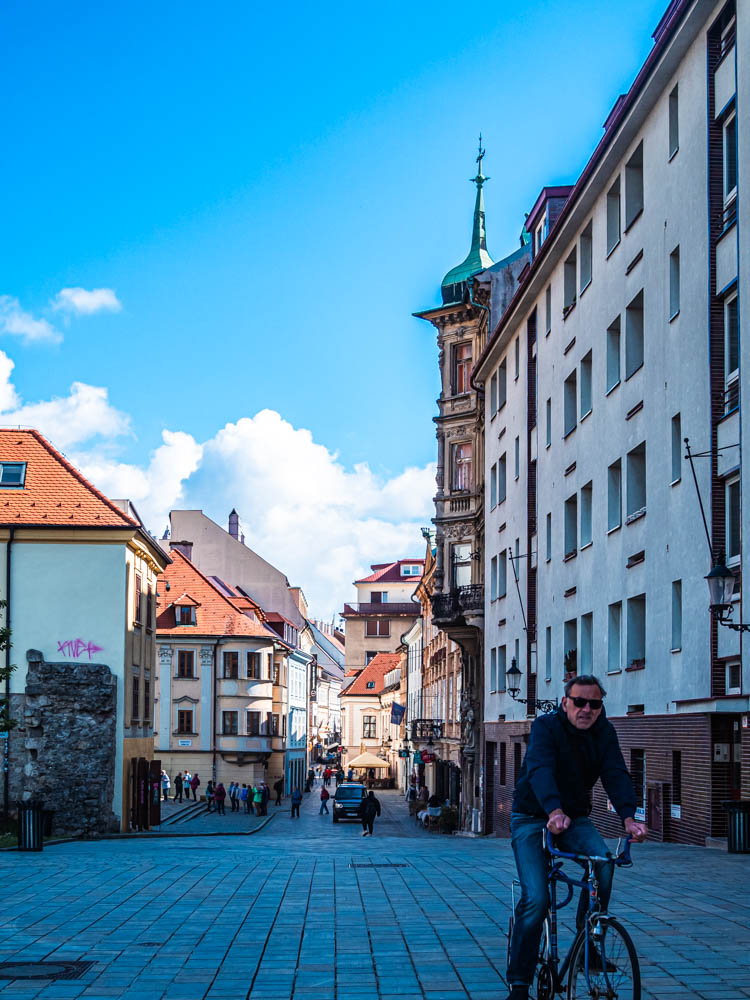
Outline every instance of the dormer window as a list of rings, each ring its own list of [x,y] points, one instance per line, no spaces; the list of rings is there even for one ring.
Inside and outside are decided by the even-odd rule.
[[[422,572],[422,567],[418,564],[407,564],[401,566],[401,575],[407,577],[416,576],[420,576]]]
[[[375,681],[371,680],[366,682],[366,688],[369,689],[374,689],[375,685]]]
[[[194,606],[190,605],[180,605],[175,607],[176,625],[196,625],[196,610]]]
[[[26,463],[12,462],[0,462],[0,488],[23,488],[25,483]]]

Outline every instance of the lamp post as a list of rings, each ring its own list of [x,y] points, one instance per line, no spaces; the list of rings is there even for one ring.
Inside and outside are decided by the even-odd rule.
[[[709,610],[714,620],[719,624],[737,632],[750,632],[750,624],[733,622],[730,617],[733,610],[732,598],[735,582],[735,577],[731,570],[724,564],[722,555],[719,560],[712,568],[705,578],[709,588],[710,601]]]
[[[529,699],[519,697],[521,688],[521,684],[522,674],[517,665],[516,659],[514,656],[511,660],[511,666],[506,672],[506,689],[511,698],[518,703],[533,707],[535,712],[541,712],[545,714],[555,711],[558,706],[557,699],[553,700],[549,699]]]

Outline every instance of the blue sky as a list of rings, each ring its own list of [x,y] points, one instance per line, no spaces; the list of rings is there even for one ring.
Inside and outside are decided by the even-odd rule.
[[[112,4],[9,1],[0,10],[0,81],[6,142],[0,165],[3,235],[0,251],[0,301],[8,311],[48,323],[57,336],[0,337],[14,398],[5,397],[4,413],[37,418],[54,442],[74,382],[100,391],[94,402],[74,409],[80,430],[55,441],[101,475],[102,489],[131,488],[124,469],[145,475],[166,429],[203,445],[240,420],[270,409],[321,447],[349,475],[365,463],[381,489],[410,469],[426,469],[435,456],[433,417],[438,385],[433,331],[410,314],[438,302],[440,279],[469,249],[477,132],[484,134],[488,247],[495,260],[516,248],[523,217],[543,184],[573,182],[600,136],[603,120],[646,56],[667,0],[612,0],[607,5],[555,0],[460,8],[443,2],[362,5],[144,3]],[[420,508],[380,505],[360,515],[380,522],[423,521],[429,514],[429,474],[424,473]],[[112,289],[121,308],[75,308],[55,297],[67,289]],[[357,566],[398,540],[386,532],[372,549],[357,548]],[[210,505],[186,477],[179,501]],[[148,509],[161,513],[168,491]],[[207,478],[196,456],[195,481]],[[57,409],[27,409],[57,400]]]

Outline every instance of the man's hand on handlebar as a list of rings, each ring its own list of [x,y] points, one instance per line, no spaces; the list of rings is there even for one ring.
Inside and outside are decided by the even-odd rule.
[[[546,825],[548,830],[554,835],[560,834],[568,828],[571,823],[571,819],[564,813],[562,809],[557,809],[552,811],[549,815],[548,821]]]
[[[647,825],[632,818],[628,817],[624,822],[624,828],[630,838],[635,842],[641,842],[646,840],[648,832]]]

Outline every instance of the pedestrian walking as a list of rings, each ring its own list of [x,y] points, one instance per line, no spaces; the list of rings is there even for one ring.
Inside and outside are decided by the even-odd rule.
[[[347,781],[351,782],[353,779],[354,774],[353,770],[350,766],[347,773]]]
[[[373,835],[373,827],[376,816],[380,816],[381,810],[380,802],[375,796],[373,791],[369,791],[367,797],[362,800],[359,809],[359,814],[361,819],[363,830],[362,836]]]
[[[320,797],[321,803],[319,813],[321,816],[324,812],[327,816],[329,814],[328,807],[328,801],[330,797],[330,794],[325,786],[321,787]]]
[[[214,808],[215,794],[215,789],[212,781],[208,780],[206,788],[206,798],[208,806],[208,813],[212,812]]]
[[[273,787],[274,791],[276,795],[276,799],[275,806],[277,807],[281,806],[281,802],[283,794],[284,786],[284,780],[280,777],[275,783]]]
[[[197,772],[190,778],[190,788],[192,792],[193,797],[193,801],[197,801],[197,790],[201,783]]]
[[[253,803],[256,816],[262,816],[262,790],[260,784],[253,787]]]
[[[371,789],[374,787],[375,776],[375,772],[374,768],[370,768],[368,772],[368,788]]]
[[[407,794],[408,807],[410,816],[414,816],[416,814],[417,806],[417,790],[415,784],[410,784]]]
[[[178,772],[174,780],[175,793],[173,801],[178,801],[182,804],[183,798],[183,780],[181,772]]]
[[[169,792],[171,785],[169,777],[164,769],[162,769],[161,774],[161,783],[163,798],[164,801],[168,801],[169,796]]]
[[[248,796],[248,787],[244,782],[240,791],[240,800],[243,804],[246,815],[250,811],[249,807]]]
[[[326,767],[323,773],[323,782],[326,787],[330,784],[332,773],[331,769],[328,767]]]
[[[299,787],[296,787],[292,793],[291,798],[291,818],[295,817],[300,818],[300,805],[303,797]]]
[[[227,793],[225,786],[220,782],[216,787],[214,794],[216,805],[217,815],[225,815],[225,801]]]
[[[239,783],[233,781],[230,785],[229,793],[231,812],[239,811],[239,802],[238,798],[239,788]]]
[[[261,784],[262,800],[261,804],[262,810],[262,815],[265,816],[267,815],[267,807],[270,796],[270,790],[264,780]]]
[[[192,776],[190,772],[186,770],[183,776],[183,787],[186,801],[190,801],[190,784]]]
[[[337,788],[344,780],[344,774],[343,769],[339,766],[335,774],[335,780]]]

